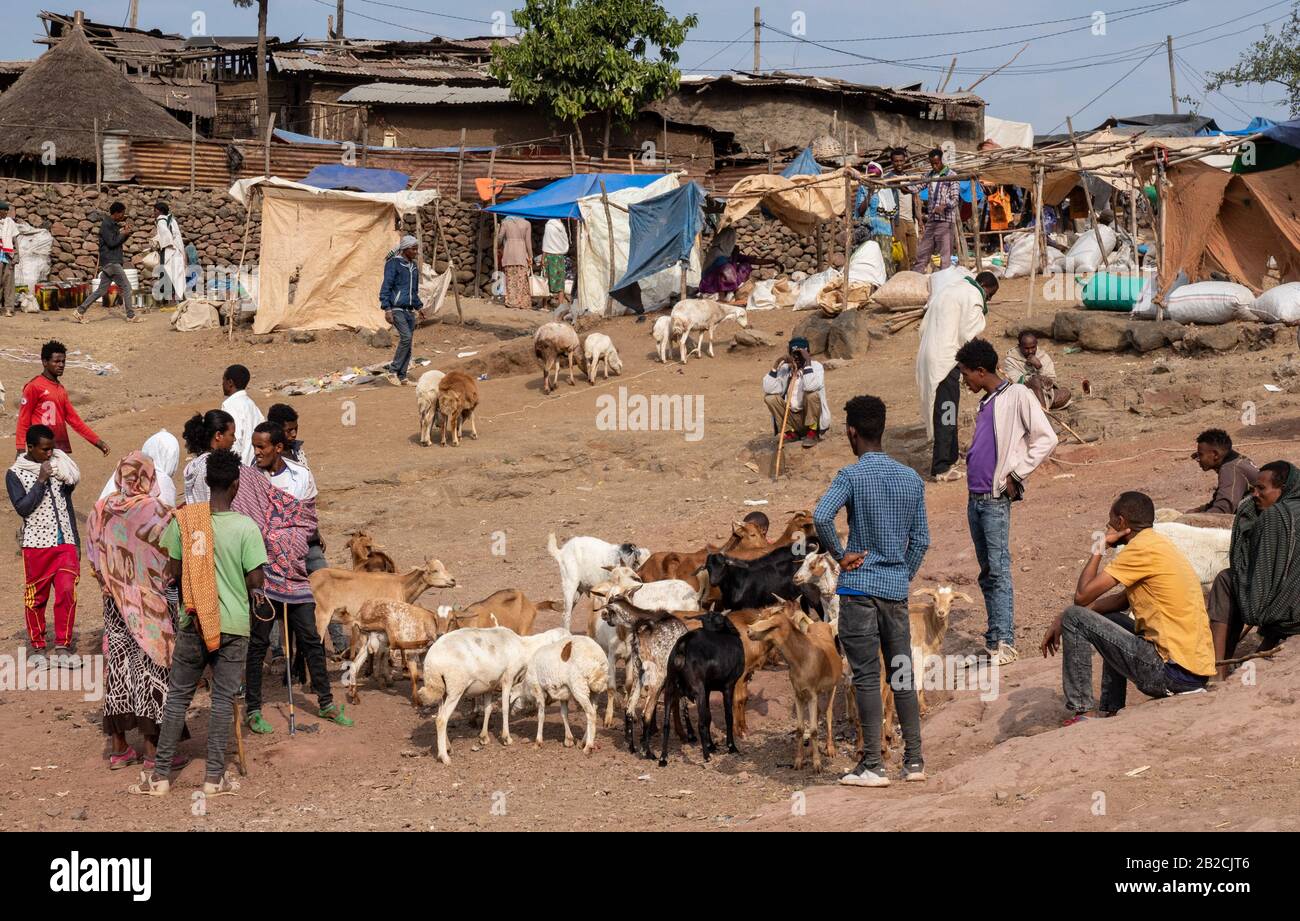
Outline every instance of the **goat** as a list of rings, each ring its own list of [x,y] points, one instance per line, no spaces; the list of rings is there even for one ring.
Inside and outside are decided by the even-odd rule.
[[[798,598],[802,592],[794,582],[794,575],[802,565],[805,553],[797,553],[795,545],[777,548],[753,560],[743,560],[719,553],[709,553],[703,568],[710,586],[717,588],[719,593],[717,605],[726,610],[759,607],[769,602],[774,595],[784,599]],[[815,541],[811,541],[805,549],[809,552],[815,552]]]
[[[671,344],[672,318],[668,315],[662,315],[655,321],[652,333],[657,349],[660,363],[667,363],[667,352]]]
[[[562,639],[567,632],[558,630],[523,638],[506,627],[459,629],[445,634],[430,647],[423,664],[423,685],[416,694],[419,702],[428,707],[438,702],[436,752],[442,764],[450,764],[446,729],[451,716],[462,697],[487,695],[499,690],[501,694],[502,714],[501,743],[509,746],[513,741],[509,732],[509,710],[514,684],[524,674],[530,655],[546,644]],[[479,742],[487,744],[492,702],[486,704]]]
[[[756,553],[767,553],[772,549],[757,526],[752,523],[735,522],[731,534],[724,546],[716,547],[707,544],[700,550],[692,552],[660,551],[651,554],[638,570],[638,577],[646,583],[671,579],[676,579],[686,582],[699,590],[702,585],[697,574],[710,553],[736,553],[742,551],[752,551]]]
[[[792,616],[801,614],[792,602],[785,602],[780,610],[750,626],[747,631],[751,639],[772,644],[789,665],[789,674],[794,693],[795,716],[799,727],[799,738],[796,744],[794,768],[799,771],[803,766],[805,748],[811,748],[814,774],[821,772],[821,749],[817,742],[819,700],[822,694],[827,695],[825,709],[827,757],[834,757],[833,715],[834,697],[843,667],[829,624],[808,622],[806,633],[798,628]]]
[[[836,592],[838,584],[839,566],[829,552],[820,552],[807,555],[793,577],[794,584],[805,591],[805,596],[812,593],[817,598],[827,622],[837,627],[839,611],[839,597]]]
[[[580,595],[590,592],[591,588],[607,580],[606,567],[622,565],[639,569],[649,556],[649,552],[630,543],[612,544],[594,537],[582,536],[571,538],[561,548],[557,546],[555,534],[548,535],[548,551],[560,568],[563,597],[563,623],[566,629],[570,628],[573,608]]]
[[[935,587],[915,590],[912,595],[929,595],[931,600],[927,602],[913,601],[909,603],[909,620],[912,652],[913,680],[916,688],[919,707],[922,714],[926,712],[923,676],[929,658],[940,654],[949,624],[949,614],[954,600],[959,599],[968,604],[974,603],[967,593],[955,591],[952,585],[940,585]]]
[[[341,609],[355,617],[365,602],[372,600],[393,600],[413,603],[430,588],[455,588],[456,582],[439,560],[430,558],[423,567],[418,567],[403,573],[361,572],[332,568],[320,569],[310,574],[308,579],[315,602],[315,616],[317,632],[322,637],[326,637],[328,624]]]
[[[460,609],[450,611],[440,610],[438,615],[445,623],[444,631],[476,627],[505,627],[522,636],[530,634],[538,610],[560,611],[559,605],[553,601],[531,602],[521,591],[513,589],[502,589],[479,601]]]
[[[543,325],[536,330],[534,337],[534,353],[543,371],[543,393],[550,394],[557,387],[561,358],[568,357],[568,382],[574,386],[573,368],[576,355],[581,371],[583,358],[577,333],[570,324],[559,322],[551,322]]]
[[[439,415],[437,406],[439,385],[446,372],[434,369],[423,373],[417,382],[416,393],[420,424],[420,445],[425,446],[432,445],[432,433],[434,426],[438,424]]]
[[[477,440],[475,414],[479,399],[477,384],[471,375],[458,371],[452,371],[447,374],[438,385],[437,400],[437,408],[442,417],[441,436],[440,444],[446,447],[449,432],[451,433],[453,446],[459,446],[462,426],[467,419],[470,427],[470,436]]]
[[[669,611],[647,611],[629,603],[615,591],[607,599],[601,617],[612,626],[625,628],[629,632],[631,653],[628,665],[632,678],[625,709],[624,733],[629,753],[635,750],[635,728],[640,728],[644,758],[653,758],[650,748],[650,734],[655,710],[665,677],[668,657],[677,641],[686,633],[688,628],[681,618]],[[694,734],[686,719],[686,732],[681,726],[679,708],[673,708],[673,717],[679,736],[693,742]]]
[[[376,549],[373,539],[367,532],[359,531],[353,533],[350,537],[347,546],[351,554],[353,570],[357,571],[394,573],[397,571],[395,563],[389,554],[384,551]]]
[[[369,655],[375,657],[380,682],[385,688],[388,684],[388,650],[400,650],[410,679],[412,703],[418,703],[417,692],[418,671],[416,663],[439,636],[439,617],[433,612],[404,602],[392,600],[372,600],[364,603],[355,617],[346,617],[351,627],[351,659],[344,662],[340,682],[347,690],[349,702],[358,704],[357,679]],[[407,652],[420,652],[421,656],[408,656]]]
[[[568,702],[572,699],[586,714],[586,729],[583,742],[583,751],[589,754],[594,748],[597,714],[592,698],[609,687],[605,653],[593,638],[578,635],[565,638],[537,649],[529,660],[522,683],[518,687],[518,697],[530,699],[537,705],[537,723],[536,746],[542,745],[546,701],[558,701],[565,734],[564,747],[574,747],[574,739],[568,720]]]
[[[738,753],[734,735],[734,695],[736,683],[743,676],[745,663],[744,649],[736,626],[723,614],[707,612],[692,617],[700,621],[700,629],[686,633],[675,644],[668,659],[663,689],[664,705],[663,744],[658,764],[666,767],[670,730],[670,714],[683,696],[696,704],[699,738],[703,759],[706,763],[717,748],[712,739],[709,694],[713,691],[722,692],[727,748],[729,753]]]
[[[605,379],[609,379],[610,369],[616,375],[621,375],[623,368],[622,363],[610,337],[602,333],[590,333],[584,341],[584,355],[587,367],[588,380],[590,384],[595,384],[598,368],[603,362]]]
[[[714,299],[686,299],[678,302],[671,311],[671,338],[680,337],[680,360],[683,365],[686,361],[689,334],[695,329],[700,329],[694,351],[697,357],[701,357],[701,350],[705,333],[709,338],[710,357],[714,357],[713,342],[715,328],[723,321],[733,319],[744,329],[749,325],[744,307],[724,305]]]
[[[733,705],[735,731],[737,738],[745,738],[748,733],[746,710],[748,694],[748,682],[755,671],[767,661],[769,649],[761,643],[753,640],[748,636],[747,627],[771,613],[772,609],[767,609],[745,609],[726,612],[726,616],[738,631],[744,651],[744,667],[741,678],[735,685]]]

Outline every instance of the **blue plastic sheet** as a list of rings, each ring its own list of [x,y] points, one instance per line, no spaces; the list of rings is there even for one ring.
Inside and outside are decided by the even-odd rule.
[[[647,186],[664,177],[662,173],[603,174],[590,173],[563,178],[518,199],[488,207],[485,211],[505,216],[515,216],[536,220],[580,218],[577,202],[581,198],[600,194],[602,180],[608,193],[625,188]]]
[[[610,290],[618,290],[688,259],[703,222],[702,207],[706,193],[697,183],[691,182],[684,186],[631,205],[629,209],[629,254],[627,271]]]
[[[356,191],[370,193],[391,193],[405,190],[409,184],[410,178],[407,174],[394,170],[363,168],[327,164],[315,167],[302,181],[303,184],[325,189]]]
[[[813,155],[811,146],[804,149],[780,174],[785,178],[791,178],[804,175],[819,175],[826,171],[817,162]]]

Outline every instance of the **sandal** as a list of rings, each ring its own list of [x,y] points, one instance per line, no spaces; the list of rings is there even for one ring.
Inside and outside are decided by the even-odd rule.
[[[80,324],[87,324],[90,322],[88,318],[85,313],[79,313],[75,316],[74,321]]]
[[[204,795],[210,797],[230,795],[237,795],[240,785],[238,781],[230,777],[228,773],[223,773],[219,782],[205,781],[203,789]]]
[[[140,764],[143,760],[142,756],[130,745],[126,749],[119,753],[110,753],[109,764],[110,770],[116,771],[131,765]]]
[[[179,770],[189,763],[191,759],[187,756],[176,754],[171,761],[171,769],[173,772]],[[151,772],[155,769],[156,759],[143,759],[143,766],[146,771]]]
[[[268,723],[263,718],[260,710],[250,712],[247,718],[247,724],[250,731],[259,734],[269,734],[275,731],[273,727]]]
[[[135,795],[156,796],[164,796],[168,794],[170,789],[170,781],[166,779],[154,779],[149,772],[141,771],[139,782],[128,787],[128,792]]]
[[[318,714],[320,718],[334,723],[338,725],[348,727],[354,725],[354,721],[344,715],[344,707],[338,704],[332,704],[327,707],[320,710]]]

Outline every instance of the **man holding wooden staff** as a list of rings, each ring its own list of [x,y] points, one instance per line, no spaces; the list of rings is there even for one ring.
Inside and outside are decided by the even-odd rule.
[[[802,447],[810,448],[816,445],[830,425],[830,412],[824,388],[824,369],[821,363],[811,359],[809,341],[802,337],[794,337],[789,342],[789,354],[780,357],[763,380],[764,400],[773,418],[774,430],[783,431],[784,441],[793,441],[803,437]]]

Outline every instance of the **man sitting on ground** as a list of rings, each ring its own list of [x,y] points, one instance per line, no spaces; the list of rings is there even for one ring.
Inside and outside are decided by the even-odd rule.
[[[1230,436],[1222,429],[1209,429],[1198,435],[1196,452],[1191,456],[1204,471],[1216,471],[1218,475],[1216,486],[1209,502],[1187,511],[1191,513],[1206,512],[1228,514],[1235,514],[1242,501],[1250,492],[1256,481],[1259,472],[1251,460],[1233,449]]]
[[[830,425],[830,412],[824,385],[824,369],[821,363],[811,359],[808,339],[794,336],[789,342],[789,354],[780,357],[763,380],[763,392],[776,429],[785,423],[784,439],[790,442],[803,436],[803,448],[813,447],[824,434]],[[794,370],[798,370],[789,399],[787,415],[786,396]]]
[[[1276,461],[1263,465],[1249,497],[1240,504],[1233,526],[1229,557],[1231,565],[1216,577],[1206,603],[1217,662],[1233,657],[1246,624],[1258,625],[1262,639],[1261,649],[1275,647],[1284,637],[1300,633],[1300,547],[1293,538],[1300,530],[1300,469],[1285,461]],[[1224,664],[1217,667],[1220,680],[1226,679],[1230,668]]]
[[[1097,546],[1079,576],[1073,605],[1056,618],[1042,642],[1042,653],[1046,658],[1062,648],[1062,678],[1066,708],[1073,714],[1064,723],[1068,726],[1097,715],[1092,682],[1092,653],[1097,650],[1103,658],[1100,713],[1109,717],[1124,707],[1128,680],[1150,698],[1202,691],[1215,670],[1214,652],[1199,580],[1191,565],[1173,543],[1153,530],[1155,505],[1146,493],[1123,492],[1111,507],[1104,542],[1106,547],[1126,546],[1102,571],[1102,548]],[[1124,587],[1122,592],[1107,595],[1116,585]]]
[[[1039,347],[1038,337],[1032,332],[1026,331],[1021,333],[1017,344],[1007,354],[1003,362],[1005,375],[1011,382],[1023,384],[1035,394],[1043,408],[1048,410],[1064,408],[1070,401],[1070,391],[1057,383],[1054,362],[1046,352]]]

